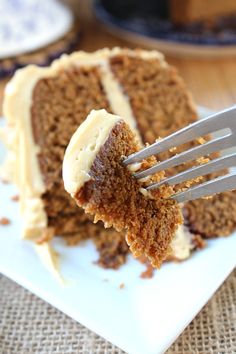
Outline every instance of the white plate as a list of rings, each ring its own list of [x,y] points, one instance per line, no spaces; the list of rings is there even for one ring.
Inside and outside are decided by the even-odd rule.
[[[57,1],[55,0],[48,0],[44,1],[38,0],[24,0],[18,1],[0,0],[0,57],[1,59],[18,55],[36,50],[49,44],[55,41],[64,35],[69,30],[72,25],[73,19],[72,14],[69,9]]]
[[[59,239],[54,240],[55,247],[61,256],[61,270],[67,284],[63,287],[58,281],[42,264],[31,243],[20,239],[20,218],[17,204],[9,199],[17,192],[14,186],[0,184],[0,216],[8,217],[11,221],[10,226],[0,226],[0,271],[7,276],[71,317],[131,354],[154,354],[163,353],[179,335],[205,304],[233,269],[236,265],[236,233],[231,237],[210,241],[206,249],[195,253],[189,260],[179,264],[172,263],[164,264],[161,270],[157,271],[152,279],[142,279],[138,277],[145,267],[130,257],[127,263],[119,271],[103,270],[92,263],[98,258],[94,245],[89,241],[83,245],[69,248]],[[126,286],[122,289],[118,288],[122,282]]]

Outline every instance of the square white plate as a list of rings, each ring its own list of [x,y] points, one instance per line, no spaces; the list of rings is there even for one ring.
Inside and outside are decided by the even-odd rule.
[[[151,279],[141,279],[140,274],[145,267],[130,256],[127,263],[117,271],[101,269],[92,262],[98,258],[94,245],[90,241],[75,247],[67,247],[61,239],[54,240],[55,247],[60,255],[61,263],[61,271],[66,282],[64,286],[44,267],[33,247],[31,242],[20,239],[21,226],[17,203],[12,201],[11,197],[17,193],[14,186],[0,183],[0,216],[8,217],[11,221],[10,226],[0,226],[0,271],[7,276],[71,317],[129,353],[134,354],[154,354],[163,353],[179,335],[209,299],[236,265],[236,233],[231,237],[210,241],[207,248],[194,254],[189,260],[178,264],[174,263],[164,264],[161,269],[155,272],[155,276]],[[122,282],[126,285],[122,290],[119,286]],[[0,149],[0,156],[4,154],[3,148]]]

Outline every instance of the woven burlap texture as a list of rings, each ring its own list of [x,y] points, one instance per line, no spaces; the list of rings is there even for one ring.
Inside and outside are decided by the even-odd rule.
[[[0,353],[3,354],[58,354],[124,354],[124,352],[97,335],[60,312],[30,293],[7,278],[0,276]],[[236,269],[195,319],[191,323],[167,352],[167,354],[219,354],[229,354],[236,353]]]

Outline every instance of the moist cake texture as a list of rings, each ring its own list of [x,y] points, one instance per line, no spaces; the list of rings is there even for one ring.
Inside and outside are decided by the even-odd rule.
[[[114,243],[108,242],[111,246],[106,248],[106,260],[109,260],[109,249],[111,253],[111,262],[105,261],[104,266],[115,263],[115,259],[119,259],[120,264],[125,261],[126,254],[124,242],[120,248],[120,234],[114,230],[103,228],[102,223],[93,224],[90,216],[80,209],[64,189],[62,178],[62,162],[64,153],[72,135],[84,120],[92,109],[105,109],[109,112],[123,117],[138,137],[140,144],[153,143],[158,137],[164,137],[197,119],[196,107],[184,83],[174,68],[168,65],[161,54],[155,51],[134,50],[115,48],[111,50],[105,49],[92,53],[80,52],[63,56],[49,67],[44,68],[29,66],[16,72],[6,87],[3,109],[8,124],[5,136],[9,148],[8,163],[11,177],[19,187],[20,195],[20,205],[23,221],[23,237],[40,241],[49,239],[54,235],[63,235],[71,244],[89,237],[95,239],[101,254],[107,240],[114,239]],[[185,225],[193,232],[206,238],[229,234],[235,227],[235,219],[234,207],[236,200],[236,192],[232,192],[216,196],[210,200],[201,200],[184,204]],[[162,154],[156,158],[161,160],[173,155],[184,147]],[[120,251],[123,257],[116,257],[114,251],[117,246],[117,255]],[[172,169],[165,173],[170,176],[177,171]],[[189,233],[184,239],[188,239],[187,244],[191,244]]]
[[[170,254],[170,244],[182,219],[180,208],[174,200],[167,198],[174,192],[171,187],[164,186],[155,191],[149,192],[145,190],[145,182],[140,182],[133,177],[132,171],[122,163],[124,157],[139,151],[141,147],[135,135],[124,121],[120,117],[109,114],[104,110],[93,110],[74,134],[67,148],[63,164],[63,177],[66,189],[76,201],[78,205],[84,208],[86,212],[95,216],[95,221],[102,220],[107,228],[112,226],[118,231],[127,230],[126,239],[132,253],[137,257],[144,255],[149,259],[154,267],[159,267],[164,259]],[[141,169],[150,167],[157,162],[154,157],[144,161],[140,166]],[[160,181],[163,177],[163,171],[149,179],[149,183]]]

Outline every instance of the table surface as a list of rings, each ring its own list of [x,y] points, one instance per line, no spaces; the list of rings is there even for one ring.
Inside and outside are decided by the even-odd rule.
[[[221,352],[228,353],[236,352],[236,323],[235,319],[236,273],[234,272],[221,289],[195,320],[188,327],[183,334],[168,351],[168,353],[215,353]],[[236,58],[229,58],[208,60],[166,57],[169,63],[177,67],[192,93],[197,104],[214,109],[223,109],[235,103],[236,99]],[[9,353],[26,353],[25,341],[19,337],[19,330],[16,323],[13,302],[8,300],[9,289],[16,295],[26,300],[17,305],[19,318],[23,321],[26,307],[28,309],[36,303],[41,315],[45,310],[45,318],[42,314],[41,322],[37,322],[33,316],[30,323],[43,332],[47,321],[50,306],[36,299],[32,302],[32,298],[25,290],[2,278],[2,285],[5,289],[5,296],[0,297],[6,313],[1,319],[3,332],[0,352]],[[56,310],[52,310],[56,321],[61,320],[64,324],[69,320],[68,326],[63,326],[63,336],[68,335],[68,339],[79,340],[78,333],[86,333],[86,337],[93,341],[92,347],[90,342],[81,349],[65,351],[65,353],[86,353],[124,353],[97,336],[95,341],[92,333],[65,317]],[[93,23],[84,30],[77,50],[93,51],[100,48],[106,47],[123,46],[132,48],[137,47],[108,33],[97,23]],[[42,353],[33,347],[41,343],[38,339],[39,331],[32,332],[32,328],[25,332],[25,326],[30,318],[26,318],[20,330],[30,337],[27,342],[27,349],[31,353]],[[8,79],[0,81],[0,114],[4,88]],[[59,352],[43,342],[41,348],[45,349],[44,353]],[[225,314],[227,308],[227,325],[222,327],[222,318]],[[53,337],[56,344],[58,333]],[[50,333],[54,330],[49,323]],[[97,352],[98,346],[103,349]],[[230,333],[228,328],[234,329]],[[71,335],[71,327],[73,327],[73,332]],[[51,339],[49,334],[47,338]]]

